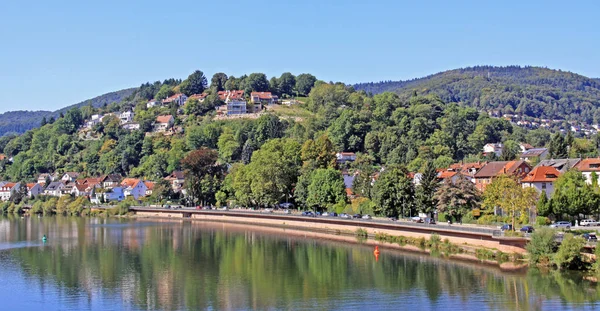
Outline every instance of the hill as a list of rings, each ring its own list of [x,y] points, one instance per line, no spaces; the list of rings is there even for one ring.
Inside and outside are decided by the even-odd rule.
[[[44,117],[49,118],[53,117],[55,118],[69,110],[75,107],[82,107],[90,104],[95,107],[100,107],[106,104],[110,104],[115,102],[119,102],[129,96],[132,95],[137,88],[131,88],[108,93],[68,106],[56,111],[11,111],[0,114],[0,136],[2,136],[13,133],[19,134],[31,129],[38,127]]]
[[[510,66],[506,67],[478,66],[442,72],[422,78],[404,81],[387,81],[375,83],[363,83],[354,85],[355,90],[362,90],[376,94],[388,91],[397,93],[404,98],[408,98],[416,92],[421,95],[436,94],[445,102],[456,102],[482,110],[487,111],[495,110],[501,113],[515,113],[530,117],[574,120],[596,125],[600,120],[600,80],[586,77],[574,73],[538,67],[528,67]]]

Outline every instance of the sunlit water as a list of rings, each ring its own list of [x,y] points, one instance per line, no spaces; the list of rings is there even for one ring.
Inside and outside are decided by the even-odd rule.
[[[350,310],[599,310],[600,293],[596,285],[582,280],[581,275],[552,272],[544,274],[534,270],[518,274],[510,274],[491,268],[383,249],[378,261],[374,259],[371,247],[288,235],[283,230],[266,232],[251,228],[207,222],[160,222],[108,219],[36,217],[21,219],[0,218],[0,310],[244,310],[248,309],[325,310],[345,309]],[[45,233],[49,240],[44,243],[41,238]]]

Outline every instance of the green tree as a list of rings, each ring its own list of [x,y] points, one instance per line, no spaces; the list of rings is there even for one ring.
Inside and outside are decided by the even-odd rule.
[[[529,260],[530,264],[534,264],[546,266],[550,264],[554,251],[556,244],[555,230],[545,227],[544,228],[540,228],[534,232],[531,236],[530,242],[526,245],[526,249],[529,256]]]
[[[278,90],[282,95],[286,95],[290,96],[294,95],[294,90],[296,86],[296,77],[292,74],[288,72],[284,72],[277,80],[278,86]]]
[[[270,86],[267,78],[265,74],[261,73],[251,73],[245,80],[245,91],[248,95],[252,92],[264,92],[268,91]]]
[[[435,200],[437,201],[437,208],[439,213],[446,213],[456,219],[461,220],[463,215],[471,211],[480,207],[481,203],[481,195],[472,182],[464,178],[459,178],[457,182],[453,184],[450,179],[446,179],[442,185],[438,189],[435,196]]]
[[[537,203],[537,215],[546,217],[550,215],[552,212],[551,203],[549,199],[548,199],[545,191],[542,191],[540,195],[540,199]]]
[[[310,74],[301,74],[296,77],[296,83],[295,88],[299,95],[307,96],[311,91],[316,81],[316,77]]]
[[[437,176],[437,171],[435,167],[432,162],[428,161],[425,164],[421,173],[421,177],[419,183],[415,188],[415,200],[417,208],[420,212],[428,214],[431,216],[437,207],[437,203],[435,199],[435,194],[439,186],[439,182]]]
[[[174,92],[171,86],[167,85],[162,85],[158,92],[156,93],[155,98],[157,100],[161,100],[165,99],[170,96],[174,95]]]
[[[224,73],[220,72],[214,74],[211,79],[210,89],[214,91],[212,92],[217,92],[225,90],[225,85],[228,80],[228,76]]]
[[[202,202],[214,202],[214,195],[218,190],[219,184],[223,175],[223,166],[217,165],[218,153],[214,150],[206,148],[200,148],[189,153],[185,158],[181,160],[181,164],[185,171],[186,179],[186,186],[187,192],[193,203]]]
[[[599,203],[598,193],[589,185],[585,181],[585,179],[579,171],[570,170],[559,176],[554,185],[554,191],[551,200],[552,201],[553,213],[560,218],[566,215],[572,216],[579,220],[579,214],[587,215],[597,211],[598,201]]]
[[[342,176],[339,171],[330,168],[328,169],[319,169],[315,170],[311,177],[310,183],[307,189],[308,193],[306,204],[309,208],[316,210],[330,210],[333,205],[346,201],[346,195],[344,182]]]
[[[558,159],[567,158],[568,156],[568,147],[567,143],[563,137],[563,136],[558,132],[553,135],[549,145],[548,152],[548,157],[551,158]]]
[[[217,144],[220,158],[227,163],[233,162],[231,161],[238,156],[240,147],[238,142],[235,138],[233,132],[230,128],[224,128],[224,129],[218,140]]]
[[[207,80],[203,72],[197,69],[194,73],[190,74],[187,79],[182,82],[180,86],[180,91],[188,96],[195,94],[201,94],[206,89],[207,85]]]
[[[258,118],[256,122],[256,140],[259,145],[263,144],[269,140],[275,138],[281,138],[284,134],[285,126],[277,116],[270,114],[266,114]]]
[[[500,156],[500,160],[503,161],[511,161],[519,158],[520,152],[521,151],[519,143],[515,141],[511,140],[508,140],[504,142],[502,152]]]
[[[584,264],[581,253],[582,250],[585,245],[585,241],[582,237],[576,236],[570,233],[566,233],[556,253],[553,258],[553,261],[559,269],[580,269]]]
[[[395,217],[401,215],[402,217],[411,215],[414,208],[414,186],[411,179],[407,175],[409,174],[404,167],[396,166],[390,166],[383,171],[373,186],[372,196],[373,200],[376,205],[376,213],[388,217]]]
[[[514,231],[517,215],[528,215],[529,209],[536,205],[537,199],[537,193],[534,188],[529,187],[525,188],[522,187],[514,177],[503,175],[493,179],[491,183],[486,186],[483,196],[483,207],[487,208],[491,210],[497,207],[508,213],[512,220],[512,226]]]
[[[336,160],[335,151],[331,142],[326,134],[323,134],[314,141],[309,139],[302,145],[301,156],[303,163],[303,168],[306,170],[312,170],[320,168],[335,168],[336,164]]]

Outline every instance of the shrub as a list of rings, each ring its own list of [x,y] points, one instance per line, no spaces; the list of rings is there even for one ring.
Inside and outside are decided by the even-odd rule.
[[[536,219],[536,225],[541,226],[545,226],[551,224],[550,218],[542,216],[537,216]]]
[[[365,229],[359,228],[358,227],[355,231],[355,233],[357,237],[366,239],[368,237],[368,233]]]
[[[470,211],[462,217],[461,221],[463,222],[461,223],[466,223],[473,224],[477,222],[473,215],[472,211]]]
[[[41,201],[36,201],[32,206],[30,210],[30,213],[31,215],[36,214],[41,214],[43,211],[43,202]]]
[[[526,245],[526,249],[529,255],[529,260],[530,264],[544,265],[545,266],[550,265],[552,255],[556,246],[555,237],[555,230],[548,228],[541,228],[533,233],[532,233],[530,242]]]
[[[554,256],[553,261],[557,267],[561,269],[580,268],[583,264],[581,256],[581,250],[585,244],[585,240],[570,233],[566,233],[559,248],[557,252]]]
[[[439,213],[438,216],[438,222],[446,222],[448,219],[446,214],[444,213]]]
[[[436,235],[435,233],[431,235],[429,241],[429,246],[434,249],[438,249],[440,246],[441,242],[441,238],[437,233]]]

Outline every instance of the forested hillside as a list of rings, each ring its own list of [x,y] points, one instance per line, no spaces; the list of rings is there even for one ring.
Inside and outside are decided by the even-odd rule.
[[[387,91],[391,91],[399,94],[401,98],[406,99],[416,93],[421,95],[436,94],[445,102],[455,102],[486,111],[497,110],[501,113],[516,114],[537,118],[546,118],[572,120],[583,122],[589,124],[597,124],[600,120],[600,81],[569,72],[537,67],[523,67],[515,66],[503,67],[479,66],[474,67],[452,70],[409,81],[391,81],[375,83],[365,83],[353,85],[356,90],[362,90],[376,94]]]
[[[128,89],[107,93],[85,101],[72,105],[66,107],[56,111],[11,111],[0,114],[0,137],[9,134],[20,134],[36,127],[39,127],[43,119],[57,118],[62,113],[64,113],[74,107],[82,107],[90,104],[94,107],[99,107],[113,103],[117,103],[129,96],[135,91],[135,88]]]

